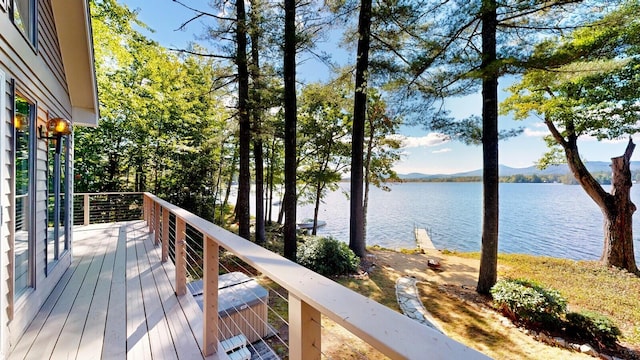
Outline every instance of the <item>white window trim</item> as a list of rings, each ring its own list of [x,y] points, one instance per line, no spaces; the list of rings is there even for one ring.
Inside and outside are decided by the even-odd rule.
[[[7,120],[6,118],[7,114],[6,99],[7,95],[6,90],[6,77],[4,72],[0,69],[0,181],[4,181],[4,171],[6,170],[4,161],[5,157],[5,149]],[[7,304],[5,295],[6,291],[3,281],[0,285],[0,358],[4,358],[5,354],[4,347],[5,342],[4,340],[6,335],[4,326],[7,322],[6,315]],[[8,196],[8,189],[0,186],[0,255],[4,260],[5,252],[5,246],[6,234],[3,233],[4,223],[4,215],[6,207],[6,200]],[[0,268],[0,279],[5,279],[5,265]],[[0,0],[1,3],[5,0]]]

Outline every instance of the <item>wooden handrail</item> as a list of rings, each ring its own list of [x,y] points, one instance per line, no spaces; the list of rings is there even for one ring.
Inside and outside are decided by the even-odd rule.
[[[178,237],[184,239],[184,234],[179,235],[178,229],[184,233],[184,226],[188,224],[203,234],[208,261],[209,254],[216,254],[218,245],[230,252],[284,288],[289,292],[290,336],[290,358],[316,358],[320,348],[320,314],[324,315],[392,359],[449,359],[453,358],[476,359],[489,359],[486,356],[434,330],[353,291],[331,280],[221,228],[185,210],[163,200],[150,193],[145,193],[145,211],[154,212],[157,203],[162,209],[163,216],[166,210],[176,216],[176,275],[180,272],[178,268],[179,256]],[[217,316],[217,296],[215,292],[205,292],[203,316],[205,320],[203,352],[215,351],[217,340],[217,324],[212,318]],[[205,264],[204,282],[208,289],[217,284],[217,262]],[[184,272],[185,279],[176,279],[176,289],[181,289],[187,276]],[[144,217],[151,225],[157,219]],[[156,210],[154,216],[161,216]]]

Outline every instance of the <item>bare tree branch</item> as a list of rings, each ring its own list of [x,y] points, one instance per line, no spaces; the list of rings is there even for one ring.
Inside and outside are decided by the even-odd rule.
[[[168,48],[169,51],[172,51],[181,53],[185,53],[198,56],[205,57],[221,59],[232,60],[236,58],[232,56],[228,56],[213,54],[202,53],[194,51],[183,49]]]

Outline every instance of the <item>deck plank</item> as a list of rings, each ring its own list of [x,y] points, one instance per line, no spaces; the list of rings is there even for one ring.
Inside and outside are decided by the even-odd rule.
[[[62,329],[52,353],[52,359],[75,359],[77,355],[80,342],[87,319],[91,303],[93,299],[99,277],[108,248],[110,237],[104,236],[99,240],[100,245],[96,244],[96,249],[90,265],[76,297],[72,305],[73,310],[69,315]]]
[[[158,258],[152,262],[146,254],[145,243],[145,238],[149,238],[148,234],[131,229],[128,235],[135,240],[138,257],[138,268],[141,269],[140,278],[142,289],[143,299],[151,351],[153,359],[165,359],[169,360],[178,359],[173,344],[169,346],[168,341],[171,337],[161,300],[152,272],[154,266],[161,266]]]
[[[79,265],[85,258],[81,254],[75,257],[71,268],[65,272],[54,289],[45,302],[34,319],[27,328],[25,332],[10,354],[10,358],[20,359],[24,359],[44,326],[49,316],[70,280],[73,276],[74,272],[78,270]]]
[[[125,227],[120,227],[111,281],[110,282],[110,289],[106,323],[104,330],[104,341],[101,354],[102,359],[111,360],[126,359],[126,330],[127,328],[126,309],[126,241],[127,235]]]
[[[153,275],[160,295],[163,300],[163,306],[179,359],[203,359],[197,339],[192,336],[184,336],[187,334],[192,335],[191,327],[188,322],[189,320],[185,315],[175,293],[175,289],[172,284],[175,277],[175,271],[171,271],[175,266],[170,261],[160,266],[153,268]],[[157,261],[162,257],[158,248],[154,247],[150,240],[146,239],[144,242],[148,257],[152,262]],[[192,296],[188,294],[184,296]]]
[[[178,298],[174,286],[175,269],[171,261],[162,265],[160,249],[153,245],[152,238],[142,221],[82,227],[79,232],[74,232],[73,262],[10,354],[8,359],[40,359],[44,358],[61,359],[203,359],[200,348],[202,333],[202,322],[200,309],[189,294]],[[210,359],[227,358],[220,354],[206,358]]]
[[[120,235],[120,227],[114,227],[111,231],[107,243],[107,248],[91,304],[87,316],[86,324],[81,336],[78,353],[75,359],[99,359],[101,355],[97,349],[102,349],[104,344],[106,323],[107,319],[111,287],[111,283]]]
[[[150,346],[142,296],[142,290],[140,280],[140,270],[137,263],[136,239],[127,235],[126,246],[126,303],[127,325],[127,358],[136,359],[151,359]],[[128,227],[127,231],[131,230]]]
[[[92,263],[96,252],[102,244],[103,237],[89,250],[90,255],[84,257],[74,272],[55,305],[46,320],[46,324],[39,333],[34,343],[35,348],[26,355],[25,359],[39,360],[43,358],[50,358],[64,325],[71,311],[74,302],[80,290],[85,277]]]

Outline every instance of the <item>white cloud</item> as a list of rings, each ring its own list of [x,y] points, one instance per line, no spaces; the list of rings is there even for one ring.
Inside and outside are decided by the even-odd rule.
[[[443,149],[432,151],[433,154],[445,153],[453,151],[451,148],[443,148]]]
[[[581,137],[580,136],[579,141],[590,142],[598,142],[610,144],[618,144],[627,143],[628,141],[628,137],[622,137],[615,139],[605,139],[599,140],[594,136],[586,135]]]
[[[541,137],[545,136],[549,134],[549,131],[547,130],[536,130],[529,128],[525,128],[524,131],[524,135],[528,137]]]
[[[438,133],[430,133],[425,136],[419,137],[411,137],[400,135],[396,135],[402,142],[402,146],[406,148],[427,147],[431,147],[441,145],[450,141],[450,137],[446,135]]]
[[[535,129],[529,128],[525,128],[524,135],[528,137],[541,137],[546,136],[550,134],[545,124],[540,122],[532,125]],[[578,138],[582,142],[598,142],[610,144],[619,144],[628,142],[628,137],[623,136],[619,138],[615,139],[605,139],[599,140],[594,136],[587,135],[583,135]],[[563,127],[558,129],[562,132]],[[544,130],[537,130],[540,128],[544,128]]]

